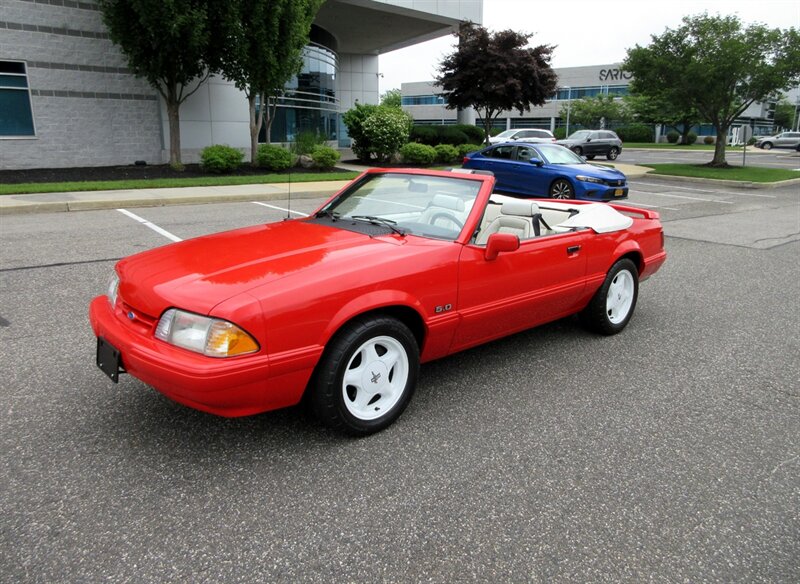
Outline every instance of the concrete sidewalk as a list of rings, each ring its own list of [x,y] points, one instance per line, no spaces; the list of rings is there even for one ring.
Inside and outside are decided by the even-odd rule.
[[[292,198],[328,197],[341,189],[349,181],[319,181],[321,182],[258,184],[202,187],[159,188],[32,194],[6,195],[0,196],[0,215],[31,213],[44,213],[173,205],[286,199],[291,191]],[[612,164],[630,178],[642,177],[649,169],[643,167],[621,164]],[[343,163],[336,167],[359,172],[364,171],[366,167]]]

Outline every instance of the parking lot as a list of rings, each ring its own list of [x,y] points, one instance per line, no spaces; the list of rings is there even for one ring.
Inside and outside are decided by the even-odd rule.
[[[757,190],[641,178],[632,181],[629,204],[658,210],[664,221],[669,257],[663,269],[642,285],[636,314],[623,334],[603,339],[583,331],[574,319],[566,319],[423,366],[418,391],[400,421],[382,433],[357,441],[327,432],[296,408],[240,419],[219,418],[183,408],[128,376],[114,386],[94,365],[95,342],[86,316],[89,300],[104,290],[116,259],[175,240],[286,217],[286,200],[0,217],[0,431],[2,471],[0,549],[3,581],[79,582],[285,582],[622,581],[795,582],[800,571],[800,309],[800,191],[796,186]],[[294,199],[292,215],[311,211],[323,199]],[[620,162],[641,162],[637,152],[624,152]]]

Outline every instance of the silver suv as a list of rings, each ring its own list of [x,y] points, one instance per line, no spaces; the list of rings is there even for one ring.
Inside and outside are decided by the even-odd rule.
[[[622,151],[622,142],[615,132],[608,130],[580,130],[575,132],[565,139],[556,142],[570,149],[577,154],[583,156],[588,160],[592,160],[598,155],[604,155],[610,160],[615,160]]]
[[[773,148],[796,148],[800,143],[800,132],[785,132],[775,135],[757,139],[755,146],[767,150]]]

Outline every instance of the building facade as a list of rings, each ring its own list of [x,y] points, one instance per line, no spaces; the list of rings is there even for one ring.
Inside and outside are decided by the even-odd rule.
[[[166,109],[156,90],[130,72],[124,56],[110,40],[96,0],[1,0],[0,5],[0,169],[115,165],[130,164],[140,159],[150,164],[167,162],[169,138]],[[348,142],[340,116],[356,103],[378,103],[379,54],[451,33],[462,19],[482,23],[482,0],[327,0],[317,14],[301,72],[288,84],[273,125],[272,141],[289,141],[301,131],[312,131],[345,146]],[[184,162],[197,161],[200,149],[212,144],[226,144],[244,149],[249,147],[249,118],[245,96],[224,78],[210,77],[181,107],[181,139]]]
[[[569,130],[577,129],[574,124],[568,124],[563,112],[573,100],[600,95],[613,95],[621,98],[628,94],[631,74],[622,70],[620,62],[611,64],[554,69],[558,76],[558,89],[549,101],[522,114],[517,111],[503,111],[493,123],[497,129],[540,128],[554,131],[558,128],[569,126]],[[403,83],[401,87],[402,106],[419,124],[456,124],[459,120],[456,111],[447,109],[443,99],[439,94],[440,90],[433,81]],[[776,102],[753,103],[737,120],[735,126],[748,125],[752,127],[754,135],[769,135],[773,130],[772,119]],[[716,136],[711,124],[704,124],[694,129],[700,135]],[[669,128],[657,127],[653,130],[662,138]],[[481,126],[482,120],[476,116],[475,121]]]

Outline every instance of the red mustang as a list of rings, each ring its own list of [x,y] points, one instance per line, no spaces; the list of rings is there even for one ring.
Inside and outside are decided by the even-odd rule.
[[[119,261],[106,295],[95,298],[90,306],[90,321],[98,339],[97,364],[116,382],[120,372],[127,372],[176,401],[194,408],[225,416],[242,416],[297,404],[305,395],[317,416],[327,425],[352,434],[369,434],[390,425],[407,406],[417,382],[419,364],[576,313],[587,326],[603,334],[618,334],[628,323],[636,306],[639,282],[656,272],[666,259],[662,227],[656,212],[600,203],[521,199],[492,194],[494,177],[478,174],[403,169],[366,171],[309,217],[210,235],[141,253]]]

